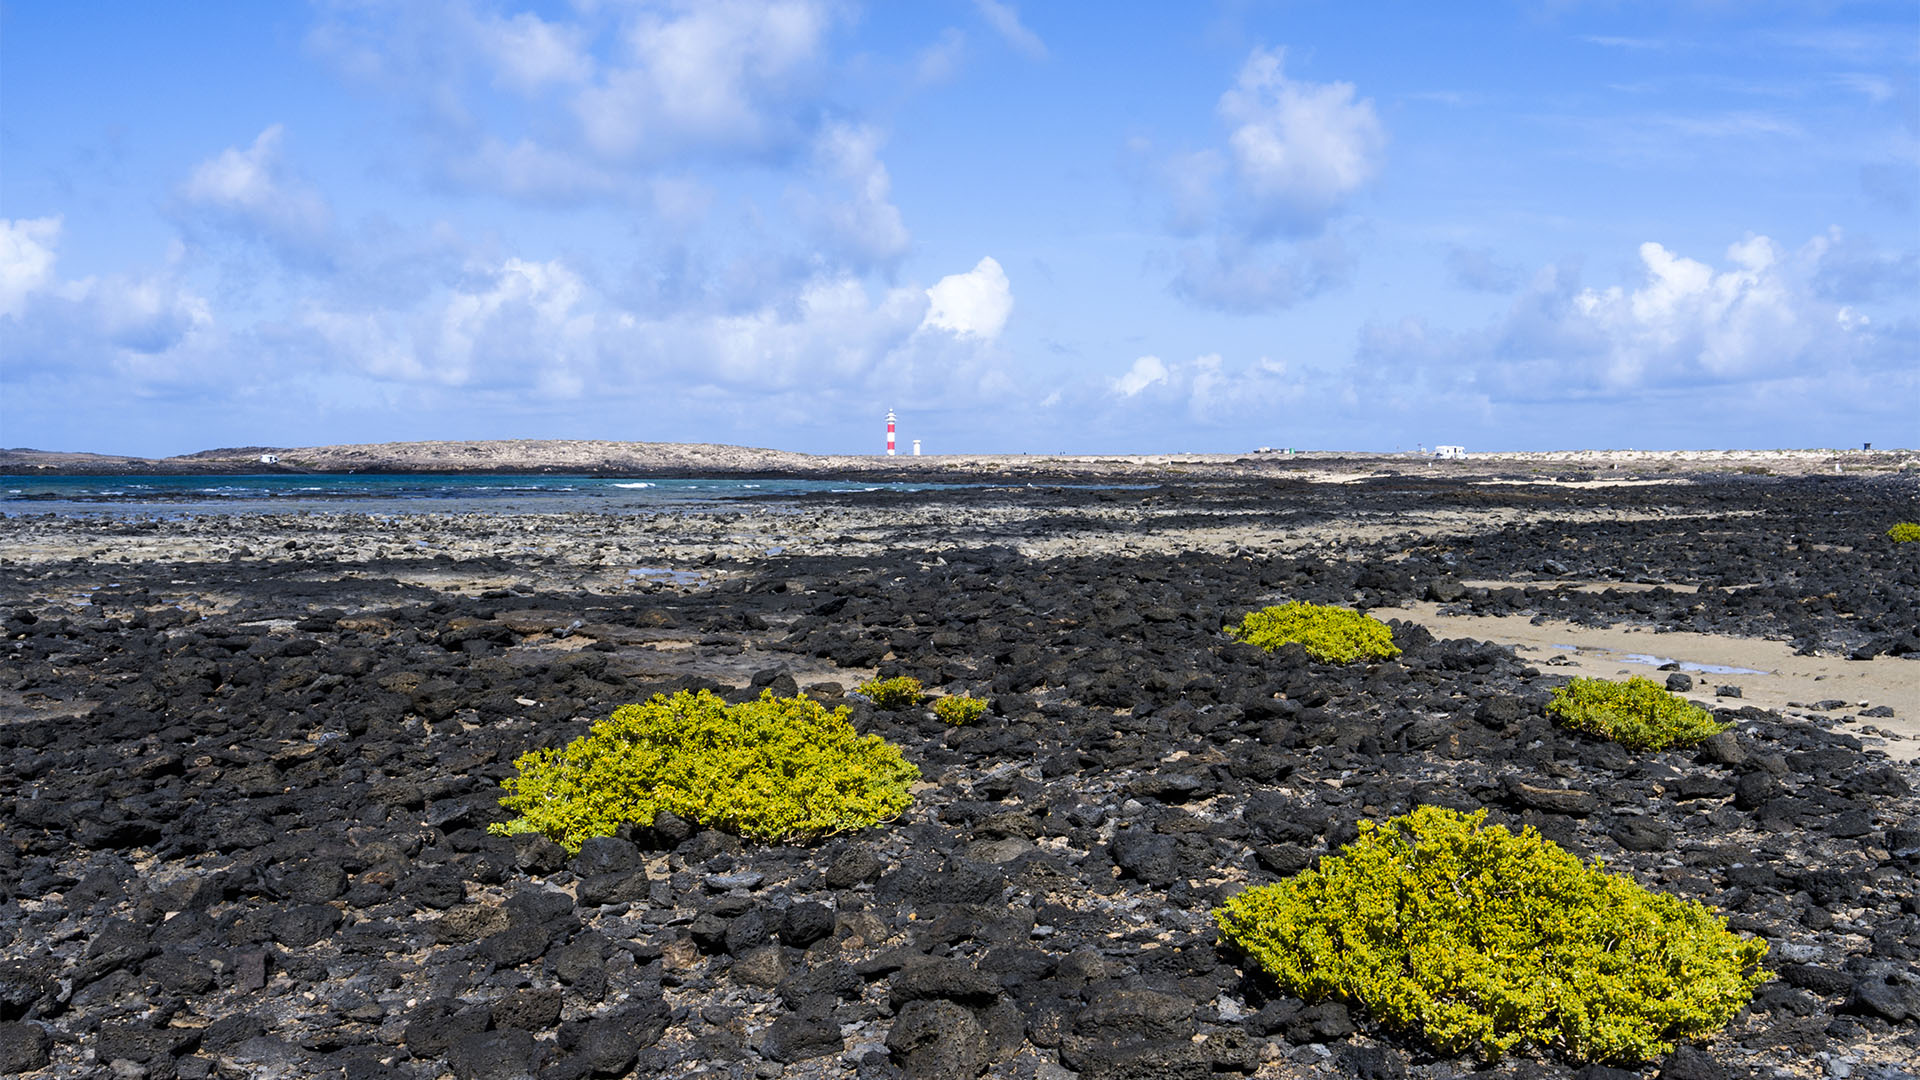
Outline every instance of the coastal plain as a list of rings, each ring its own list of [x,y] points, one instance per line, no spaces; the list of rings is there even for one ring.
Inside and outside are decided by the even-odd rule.
[[[1920,1058],[1920,629],[1920,548],[1883,535],[1920,512],[1913,456],[1772,452],[1777,456],[1518,456],[1465,463],[1314,455],[897,462],[855,459],[876,476],[928,469],[964,486],[743,499],[637,513],[33,514],[0,517],[0,1071],[33,1076],[262,1077],[1137,1077],[1900,1077]],[[1724,1032],[1650,1062],[1590,1070],[1539,1046],[1493,1064],[1442,1054],[1342,1003],[1294,999],[1218,941],[1208,911],[1239,890],[1299,873],[1376,821],[1422,804],[1488,812],[1657,889],[1717,906],[1736,931],[1766,939],[1772,978]],[[685,688],[814,695],[900,746],[923,774],[911,810],[887,826],[806,845],[765,845],[666,819],[568,853],[541,837],[488,835],[517,756],[575,738],[618,705]],[[1732,726],[1697,749],[1637,753],[1554,726],[1544,702],[1572,673],[1661,678]],[[1390,622],[1400,657],[1342,667],[1232,642],[1221,629],[1249,609],[1293,599],[1356,606]],[[873,708],[849,691],[877,673],[988,699],[990,714],[972,727]],[[817,474],[856,467],[769,461],[748,454],[728,469]]]

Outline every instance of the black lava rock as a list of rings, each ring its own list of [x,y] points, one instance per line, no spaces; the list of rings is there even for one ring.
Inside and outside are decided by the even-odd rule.
[[[770,1060],[782,1063],[791,1063],[838,1053],[845,1048],[839,1025],[831,1019],[809,1018],[789,1015],[781,1017],[771,1024],[762,1039],[761,1053]]]
[[[19,1075],[37,1070],[49,1064],[52,1037],[41,1025],[31,1022],[9,1021],[0,1023],[0,1073]]]
[[[804,948],[831,935],[835,925],[835,916],[832,909],[820,903],[805,902],[791,906],[781,920],[778,932],[781,941],[787,945],[798,948]]]
[[[521,1080],[532,1075],[536,1058],[536,1046],[531,1032],[514,1028],[461,1034],[455,1037],[446,1051],[447,1064],[457,1080]]]
[[[895,1062],[901,1066],[910,1080],[970,1080],[984,1072],[991,1060],[985,1031],[971,1011],[950,1001],[931,999],[912,1002],[898,1013],[887,1035],[886,1044]]]

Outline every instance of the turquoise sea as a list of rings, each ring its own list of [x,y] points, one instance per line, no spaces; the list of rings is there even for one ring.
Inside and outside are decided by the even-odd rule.
[[[103,514],[116,516],[302,512],[389,513],[473,512],[540,513],[583,511],[603,513],[642,512],[760,499],[835,493],[932,490],[966,485],[771,478],[692,478],[654,479],[552,475],[399,474],[276,475],[220,476],[42,476],[0,475],[0,515],[53,514]]]

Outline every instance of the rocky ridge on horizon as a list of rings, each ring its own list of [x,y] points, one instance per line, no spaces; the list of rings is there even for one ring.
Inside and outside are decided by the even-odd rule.
[[[1614,481],[1627,474],[1666,477],[1735,471],[1764,475],[1906,472],[1920,467],[1920,450],[1733,450],[1687,451],[1589,450],[1477,453],[1461,461],[1404,453],[1332,451],[1276,452],[1265,449],[1235,454],[1180,453],[859,455],[816,454],[721,444],[522,439],[518,440],[427,441],[297,447],[226,447],[161,458],[25,449],[0,449],[0,474],[93,475],[227,475],[247,473],[462,473],[556,472],[598,475],[782,474],[786,475],[1135,477],[1191,468],[1218,475],[1352,476],[1409,470],[1451,476],[1544,476],[1558,479]],[[278,462],[263,464],[262,455],[274,455]]]

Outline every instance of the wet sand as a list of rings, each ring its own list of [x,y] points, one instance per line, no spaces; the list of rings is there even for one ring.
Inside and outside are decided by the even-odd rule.
[[[1635,676],[1664,680],[1669,673],[1639,658],[1679,661],[1696,686],[1684,695],[1704,706],[1750,705],[1819,722],[1829,722],[1853,733],[1892,739],[1891,751],[1901,757],[1920,755],[1920,664],[1896,656],[1854,662],[1843,657],[1798,655],[1789,642],[1638,627],[1596,628],[1519,616],[1448,616],[1440,604],[1423,600],[1398,609],[1442,638],[1466,636],[1513,646],[1522,657],[1555,673],[1613,679]],[[1890,707],[1895,716],[1859,719],[1856,714],[1875,706]],[[1716,687],[1738,686],[1740,697],[1715,697]],[[1749,670],[1715,673],[1685,665]],[[1376,617],[1391,618],[1396,609],[1376,609]],[[1843,703],[1816,710],[1814,704],[1835,701]]]

